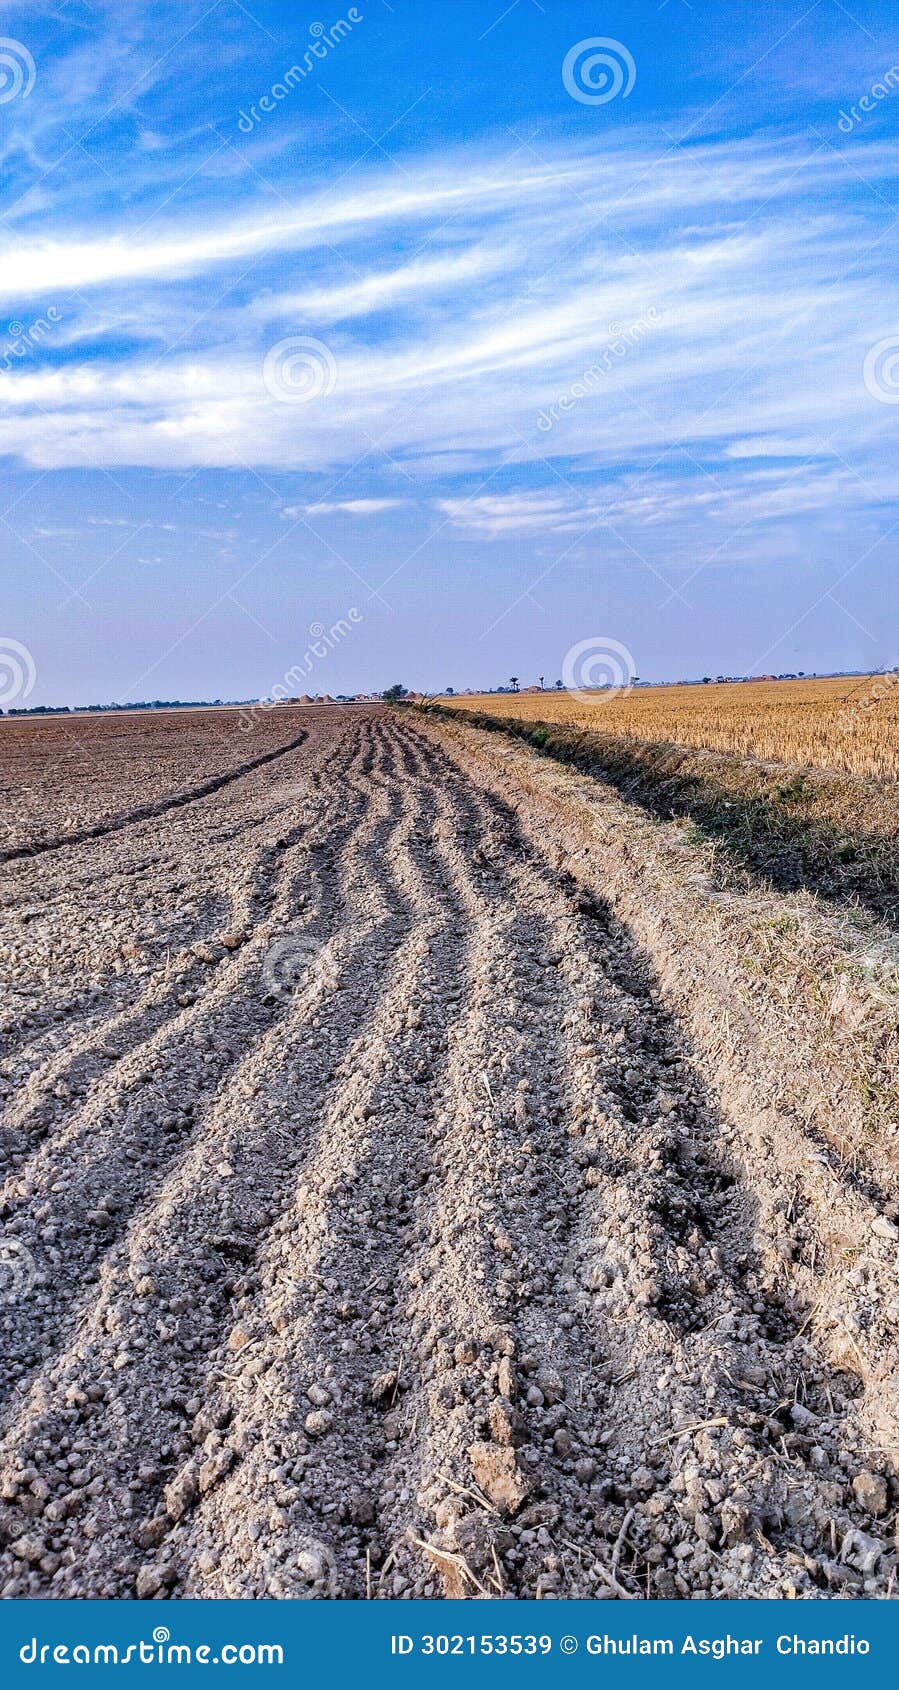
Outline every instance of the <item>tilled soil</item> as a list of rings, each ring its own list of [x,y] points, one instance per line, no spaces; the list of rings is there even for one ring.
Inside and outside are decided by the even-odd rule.
[[[828,1362],[787,1269],[773,1273],[738,1121],[725,1118],[645,955],[606,903],[438,736],[380,712],[359,710],[312,722],[304,743],[177,807],[7,865],[2,926],[9,986],[4,1007],[0,1324],[5,1362],[0,1461],[0,1582],[5,1597],[674,1597],[891,1595],[894,1578],[892,1460],[859,1416],[859,1375]]]
[[[124,822],[172,808],[201,795],[199,787],[227,784],[245,765],[272,756],[337,706],[286,706],[269,702],[255,707],[70,714],[0,718],[0,861],[56,847],[62,838],[111,832]]]

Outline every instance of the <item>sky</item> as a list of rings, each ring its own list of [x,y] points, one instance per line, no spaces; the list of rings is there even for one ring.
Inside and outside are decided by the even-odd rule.
[[[899,43],[886,1],[604,0],[365,0],[358,6],[231,0],[63,0],[7,8],[0,43],[0,581],[0,698],[15,704],[264,696],[305,662],[305,692],[338,694],[402,683],[426,691],[558,678],[572,650],[622,650],[641,679],[876,668],[897,664],[899,351]]]

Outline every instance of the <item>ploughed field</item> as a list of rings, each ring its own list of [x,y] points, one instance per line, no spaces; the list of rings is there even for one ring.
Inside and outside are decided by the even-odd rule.
[[[818,1032],[843,1055],[844,1029],[824,1027],[820,988],[769,992],[791,901],[719,901],[671,824],[632,815],[615,793],[488,735],[369,708],[271,712],[244,737],[206,716],[81,720],[90,764],[10,833],[2,897],[0,1304],[0,1588],[6,1597],[861,1596],[893,1593],[897,1410],[895,1169],[890,1145],[866,1136],[868,1096],[818,1055]],[[883,1084],[883,1029],[850,993],[852,1052],[871,1051],[868,1081]],[[34,723],[14,723],[18,776],[32,794],[46,777]],[[813,910],[805,942],[785,944],[783,970],[829,942]],[[765,976],[738,970],[774,909]]]
[[[129,815],[136,820],[141,810],[160,812],[199,795],[198,787],[229,779],[247,764],[279,749],[301,733],[315,707],[280,707],[240,710],[227,708],[9,718],[0,722],[0,861],[15,851],[41,849],[67,835],[105,830]],[[240,725],[252,721],[250,733]]]

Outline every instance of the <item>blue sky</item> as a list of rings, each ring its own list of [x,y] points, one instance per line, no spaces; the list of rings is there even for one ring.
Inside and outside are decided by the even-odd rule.
[[[316,668],[310,691],[481,685],[556,676],[571,645],[602,636],[625,644],[643,678],[895,665],[899,512],[899,295],[895,259],[899,188],[899,44],[886,3],[787,0],[758,7],[718,0],[575,4],[565,0],[365,0],[359,5],[65,2],[8,9],[1,44],[0,502],[3,587],[0,638],[27,646],[37,675],[28,703],[265,694],[304,653],[311,628],[357,611],[352,631]]]

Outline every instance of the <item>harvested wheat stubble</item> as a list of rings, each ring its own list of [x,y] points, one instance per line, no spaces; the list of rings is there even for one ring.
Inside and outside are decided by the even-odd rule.
[[[541,720],[618,737],[730,752],[749,758],[876,776],[899,778],[899,678],[894,670],[884,675],[828,677],[704,685],[688,684],[590,692],[549,690],[511,694],[464,695],[440,699],[443,705],[537,722]]]
[[[415,708],[417,714],[454,722],[459,721],[518,739],[573,768],[592,774],[661,820],[682,817],[692,823],[694,842],[711,841],[716,846],[718,879],[739,888],[756,883],[758,878],[784,892],[806,888],[849,909],[899,927],[899,785],[896,781],[815,768],[803,768],[660,741],[645,741],[545,720],[534,722],[521,715],[501,715],[494,711],[473,711],[432,701]]]
[[[6,1596],[751,1596],[886,1595],[893,1575],[891,1468],[868,1414],[860,1367],[829,1352],[794,1267],[775,1251],[767,1168],[752,1159],[754,1122],[722,1104],[718,1078],[628,924],[558,843],[565,811],[551,789],[528,791],[494,744],[487,759],[476,737],[361,710],[314,725],[304,745],[182,808],[8,868],[2,935],[13,947],[18,1009],[6,1019],[3,1232],[32,1270],[0,1307],[7,1376],[0,1461],[0,1575]],[[871,1247],[866,1286],[892,1270],[896,1246],[885,1233]],[[288,941],[304,965],[273,989],[270,958]]]

